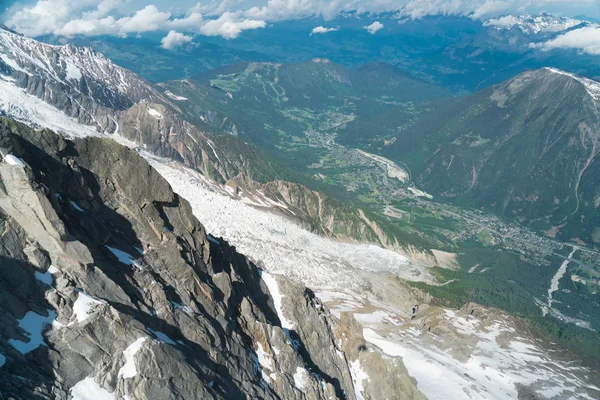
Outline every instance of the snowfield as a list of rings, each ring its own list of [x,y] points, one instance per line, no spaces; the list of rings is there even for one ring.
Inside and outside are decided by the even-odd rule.
[[[116,400],[116,396],[105,389],[96,382],[93,377],[88,377],[83,380],[79,382],[71,389],[70,393],[73,399],[74,400]]]
[[[174,191],[190,202],[195,215],[213,236],[223,238],[235,246],[239,252],[248,256],[271,273],[285,275],[303,282],[311,287],[323,287],[354,288],[360,292],[365,286],[364,280],[359,272],[391,273],[401,278],[414,281],[426,281],[430,279],[429,271],[424,267],[414,265],[405,257],[397,253],[373,245],[342,243],[322,237],[307,231],[286,217],[247,205],[215,190],[215,184],[209,181],[200,174],[179,164],[154,157],[146,153],[142,153],[152,165],[171,185]]]
[[[52,106],[40,99],[27,93],[22,89],[15,86],[11,81],[0,75],[0,116],[6,116],[26,124],[35,129],[43,128],[47,128],[70,137],[102,136],[111,138],[123,145],[132,148],[136,146],[136,144],[118,135],[110,135],[105,133],[99,132],[94,128],[80,123],[60,110]],[[11,163],[11,161],[5,159],[5,161]]]
[[[136,340],[123,351],[123,356],[125,360],[123,367],[119,370],[118,375],[124,379],[134,378],[137,374],[137,371],[135,361],[135,356],[142,347],[144,343],[148,338],[146,337],[141,337]]]
[[[409,373],[417,380],[419,389],[431,400],[460,399],[496,399],[500,400],[518,397],[515,384],[523,384],[531,387],[540,398],[562,398],[594,399],[584,389],[600,390],[599,388],[585,382],[581,379],[592,372],[571,363],[564,363],[552,357],[552,353],[547,350],[547,344],[532,338],[519,336],[511,321],[500,316],[479,319],[470,315],[459,315],[456,311],[446,310],[437,316],[434,325],[444,333],[444,338],[428,330],[427,324],[407,321],[394,329],[392,325],[401,318],[393,318],[393,311],[387,310],[386,315],[377,309],[370,316],[358,314],[356,316],[363,326],[365,339],[388,355],[402,357]],[[357,296],[353,300],[357,312],[366,307]]]

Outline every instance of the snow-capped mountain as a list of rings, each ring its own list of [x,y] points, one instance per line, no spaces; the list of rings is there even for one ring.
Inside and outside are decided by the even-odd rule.
[[[58,96],[65,92],[74,97],[88,97],[100,105],[111,109],[124,110],[143,100],[171,105],[167,98],[150,84],[133,73],[116,65],[103,55],[90,48],[71,45],[58,46],[42,43],[0,26],[0,68],[4,76],[12,77],[21,86],[52,103],[52,87]],[[44,87],[46,91],[34,88],[35,85]]]
[[[524,14],[518,15],[511,15],[490,19],[484,22],[484,26],[491,27],[501,31],[518,30],[527,35],[535,36],[538,35],[555,34],[562,33],[574,28],[584,26],[589,24],[588,22],[570,18],[556,16],[545,13],[538,15],[528,15]]]
[[[40,101],[58,111],[57,115],[60,120],[64,120],[65,116],[102,134],[115,134],[157,154],[182,160],[216,179],[226,180],[240,173],[241,161],[228,155],[223,149],[217,149],[209,136],[183,119],[172,96],[129,71],[116,65],[103,55],[89,48],[70,45],[60,46],[49,45],[24,36],[5,28],[0,28],[0,83],[7,89],[0,93],[0,100],[4,114],[29,123],[34,122],[41,128],[53,123],[52,117],[44,118],[45,105],[38,113],[36,106]]]

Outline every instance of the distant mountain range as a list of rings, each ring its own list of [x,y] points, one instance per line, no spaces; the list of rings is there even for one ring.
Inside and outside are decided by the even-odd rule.
[[[285,131],[286,136],[303,137],[307,126],[299,126],[295,123],[304,117],[295,114],[308,110],[316,112],[335,109],[340,113],[362,115],[373,115],[393,105],[411,101],[421,101],[450,96],[450,92],[421,80],[417,79],[394,67],[374,62],[355,69],[348,69],[327,59],[314,59],[294,64],[260,63],[241,63],[197,75],[189,80],[167,82],[159,85],[187,100],[178,103],[188,118],[211,126],[218,132],[226,132],[267,148],[274,148],[289,140],[289,137],[281,137],[280,131]]]
[[[150,35],[144,38],[80,37],[69,39],[77,44],[90,46],[106,54],[115,62],[155,82],[193,77],[200,72],[243,61],[295,63],[315,58],[327,58],[339,64],[353,68],[375,61],[394,65],[420,78],[443,86],[456,93],[473,92],[508,79],[528,69],[536,69],[549,66],[596,78],[600,75],[600,56],[587,54],[575,49],[562,49],[544,50],[531,45],[538,45],[570,31],[598,24],[588,18],[564,18],[549,14],[531,15],[512,15],[481,21],[467,17],[447,16],[425,17],[419,20],[399,19],[394,13],[369,16],[348,13],[330,21],[315,18],[275,23],[267,29],[248,31],[235,40],[197,36],[193,44],[174,51],[160,49],[160,35]],[[385,27],[375,35],[371,35],[363,28],[366,20],[379,20]],[[337,31],[309,36],[312,29],[319,25],[340,27]],[[46,37],[42,40],[60,44],[61,38]]]

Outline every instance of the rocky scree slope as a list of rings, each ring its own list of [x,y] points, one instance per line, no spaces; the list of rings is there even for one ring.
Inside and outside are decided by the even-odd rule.
[[[5,85],[22,89],[26,94],[40,99],[81,123],[92,127],[100,133],[112,134],[132,141],[151,153],[182,162],[221,184],[235,179],[235,185],[251,191],[263,184],[277,180],[274,185],[278,186],[286,180],[296,180],[295,174],[253,147],[233,137],[216,137],[206,134],[214,129],[200,120],[194,125],[187,122],[180,108],[185,102],[182,98],[155,86],[127,70],[117,66],[101,54],[91,49],[71,45],[61,46],[48,45],[0,27],[0,88]],[[327,207],[307,208],[307,202],[296,202],[270,190],[271,207],[297,220],[311,230],[330,236],[386,244],[388,239],[381,240],[372,222],[362,217],[358,210],[308,189],[304,185],[289,183],[301,197],[319,197]],[[30,124],[32,119],[28,109],[36,106],[20,104],[14,96],[2,96],[0,92],[1,113]],[[43,123],[36,121],[35,126],[45,127]]]
[[[344,324],[333,318],[311,291],[288,280],[259,270],[225,242],[207,235],[202,225],[196,220],[187,201],[174,194],[167,182],[136,153],[105,138],[66,139],[47,130],[37,132],[4,118],[0,122],[0,147],[3,157],[0,167],[0,298],[4,306],[0,316],[0,385],[3,397],[16,398],[78,399],[85,395],[95,398],[233,399],[254,398],[276,399],[385,398],[423,398],[399,359],[385,358],[368,346],[350,318]],[[350,365],[356,362],[369,379],[352,375]]]

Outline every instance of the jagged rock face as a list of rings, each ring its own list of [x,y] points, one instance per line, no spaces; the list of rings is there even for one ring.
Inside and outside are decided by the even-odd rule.
[[[215,150],[208,136],[181,118],[179,108],[157,88],[128,70],[117,66],[104,56],[91,49],[72,45],[60,46],[47,45],[0,27],[0,78],[10,82],[84,124],[92,126],[99,131],[118,134],[137,143],[158,155],[184,161],[211,177],[223,181],[237,175],[242,168],[235,154],[231,156],[222,149]]]
[[[7,161],[0,163],[0,301],[5,305],[0,313],[0,387],[8,398],[76,399],[80,393],[92,393],[97,398],[163,399],[214,398],[316,399],[357,398],[349,361],[337,333],[337,323],[311,292],[284,279],[263,273],[225,242],[207,236],[203,226],[194,217],[188,202],[173,193],[168,183],[137,154],[107,139],[94,138],[67,140],[49,131],[37,132],[3,119],[0,123],[0,148]],[[388,387],[400,398],[421,398],[413,384]],[[384,369],[402,361],[381,359],[363,369]],[[366,388],[357,394],[369,398],[384,398]]]
[[[51,46],[0,28],[0,70],[2,74],[15,80],[20,87],[71,115],[90,124],[95,123],[105,130],[114,126],[95,119],[96,114],[102,114],[106,109],[119,110],[126,110],[136,103],[145,100],[168,105],[174,108],[170,101],[148,83],[131,72],[115,65],[101,54],[91,49],[72,45],[60,46]]]

